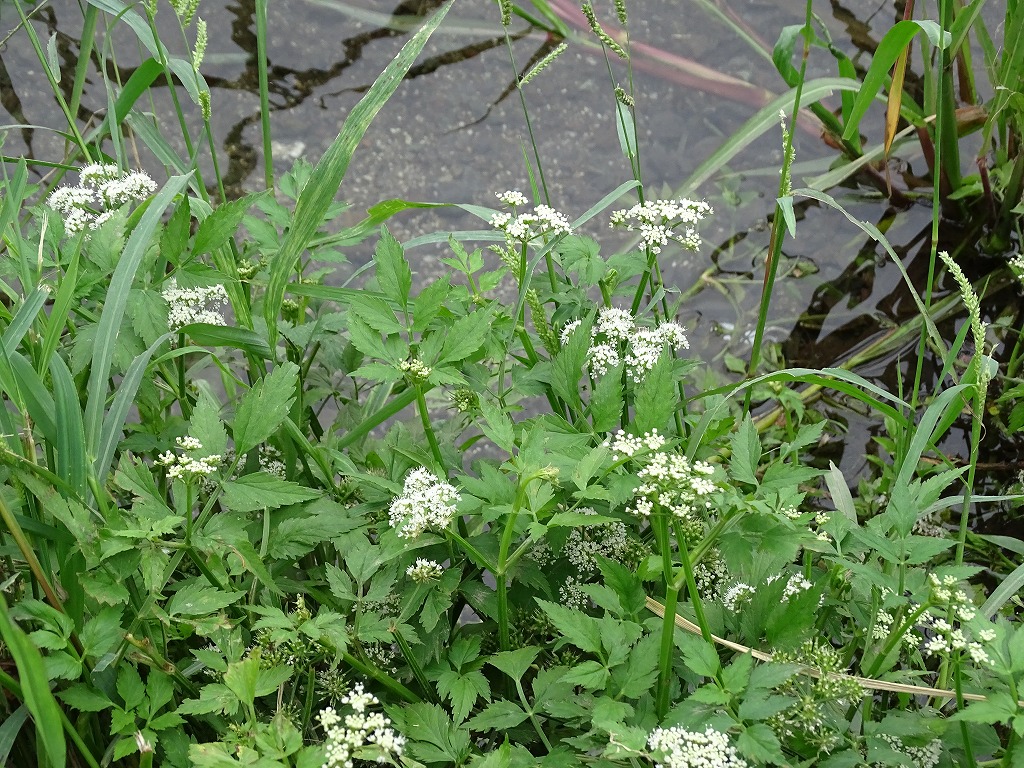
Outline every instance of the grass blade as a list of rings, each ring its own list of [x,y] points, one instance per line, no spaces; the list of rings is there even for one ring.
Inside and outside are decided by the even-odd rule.
[[[152,201],[129,238],[111,279],[106,301],[101,314],[94,344],[88,388],[88,398],[85,416],[86,439],[89,452],[99,461],[104,412],[108,389],[108,381],[117,338],[125,313],[130,290],[144,255],[156,231],[162,215],[177,194],[185,188],[190,176],[173,176]]]
[[[271,262],[269,279],[264,302],[264,316],[267,323],[269,345],[274,348],[277,338],[277,322],[287,283],[296,262],[319,228],[339,189],[355,150],[373,119],[397,88],[433,32],[451,7],[454,0],[449,0],[403,47],[396,58],[389,64],[348,116],[338,136],[322,157],[296,201],[294,220],[280,249]]]
[[[45,303],[50,294],[48,289],[38,286],[22,303],[11,322],[5,330],[2,336],[2,342],[8,354],[13,353],[17,348]]]
[[[0,634],[10,653],[17,668],[25,705],[31,714],[36,726],[37,745],[47,757],[54,768],[65,768],[67,759],[67,749],[60,708],[49,688],[49,681],[40,653],[24,633],[9,617],[5,600],[0,596]]]
[[[103,420],[100,438],[95,451],[94,470],[98,481],[102,486],[108,471],[127,416],[134,402],[134,398],[150,360],[158,348],[174,334],[168,333],[158,338],[145,352],[134,359],[120,383],[110,408]]]
[[[49,366],[54,390],[56,422],[60,425],[56,434],[57,462],[56,473],[67,481],[79,496],[84,496],[87,488],[87,462],[85,454],[85,438],[84,425],[78,392],[72,375],[62,357],[55,355],[51,358]]]

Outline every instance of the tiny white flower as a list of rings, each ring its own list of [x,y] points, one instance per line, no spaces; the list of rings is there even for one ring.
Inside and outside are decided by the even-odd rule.
[[[407,538],[415,538],[429,528],[441,530],[448,527],[456,513],[455,505],[462,498],[454,486],[440,480],[427,469],[420,468],[410,472],[406,478],[402,494],[394,499],[390,507],[390,522],[400,537]]]

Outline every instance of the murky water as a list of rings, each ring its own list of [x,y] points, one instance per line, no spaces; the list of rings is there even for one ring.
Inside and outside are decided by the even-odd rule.
[[[353,205],[343,223],[355,223],[369,205],[386,198],[493,205],[495,191],[530,188],[522,154],[528,138],[495,3],[484,0],[460,0],[429,44],[418,66],[377,118],[355,156],[340,194]],[[429,12],[437,2],[412,0],[397,5],[377,0],[271,0],[269,8],[271,100],[275,169],[281,173],[299,156],[315,162],[335,137],[348,111],[407,39],[410,18]],[[916,313],[899,274],[882,251],[836,213],[807,205],[801,209],[797,237],[785,243],[783,272],[772,307],[770,339],[779,342],[787,365],[830,366],[903,324]],[[697,188],[717,208],[701,254],[670,259],[666,275],[682,290],[699,286],[680,317],[693,332],[696,352],[724,366],[727,354],[747,358],[760,287],[760,274],[781,159],[781,136],[775,130],[751,146],[723,173]],[[553,204],[573,216],[630,176],[613,125],[613,98],[604,60],[596,48],[576,43],[525,91]],[[757,43],[770,48],[782,27],[802,23],[803,4],[781,0],[727,1],[636,0],[630,3],[632,40],[691,60],[770,92],[781,92],[782,83]],[[671,194],[759,105],[681,84],[669,65],[635,68],[647,196]],[[232,195],[261,188],[262,166],[253,0],[203,0],[198,13],[209,22],[210,42],[202,71],[212,88],[215,141]],[[60,127],[63,119],[23,31],[0,47],[0,123]],[[856,216],[882,226],[910,273],[921,279],[928,255],[930,208],[922,203],[894,213],[885,197],[866,185],[833,192]],[[835,3],[815,9],[835,43],[863,66],[872,46],[903,12],[888,3]],[[71,0],[54,0],[39,9],[32,23],[44,44],[52,35],[67,87],[77,58],[82,11]],[[863,471],[873,426],[838,402],[826,407],[850,426],[850,434],[835,458],[850,478]],[[479,227],[455,208],[401,214],[388,225],[402,240],[431,231]],[[46,129],[19,128],[8,131],[3,154],[55,161],[63,155],[63,139]],[[118,26],[98,38],[98,51],[110,57],[107,76],[127,78],[138,63],[137,45],[128,30]],[[797,130],[797,184],[826,170],[837,154],[809,130]],[[551,48],[552,40],[516,19],[511,53],[519,70]],[[908,343],[857,370],[895,390],[898,372],[914,354]],[[163,132],[182,155],[186,149],[169,117],[175,113],[166,88],[157,87],[147,109],[160,116]],[[80,116],[84,121],[106,109],[101,70],[94,60]],[[925,173],[921,154],[909,148],[889,165],[897,186],[902,172]],[[409,254],[423,277],[436,270],[436,251],[426,247]],[[811,76],[834,76],[834,63],[820,50],[811,59]],[[0,0],[0,36],[19,23],[10,0]],[[158,19],[165,41],[179,40],[170,8],[163,6]],[[1009,288],[993,299],[993,309],[1018,300]],[[749,41],[721,20],[722,14],[745,26]],[[877,116],[864,127],[876,142],[880,127]],[[616,61],[612,74],[619,82],[628,76]],[[609,23],[614,17],[608,2],[600,11]],[[158,170],[140,147],[140,162]],[[955,319],[943,326],[955,334]],[[37,178],[48,169],[32,167]]]

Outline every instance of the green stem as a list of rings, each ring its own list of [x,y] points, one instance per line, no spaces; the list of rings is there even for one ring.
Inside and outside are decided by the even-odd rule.
[[[659,670],[656,694],[656,709],[659,721],[665,718],[669,708],[672,677],[672,662],[674,643],[675,620],[679,589],[673,577],[673,563],[671,555],[668,513],[658,511],[652,521],[656,538],[662,557],[663,578],[665,585],[665,601],[659,661]]]
[[[346,652],[341,655],[345,663],[365,677],[371,678],[399,698],[409,703],[417,703],[422,700],[415,693],[383,671],[372,665],[366,663]]]
[[[429,414],[423,392],[419,384],[414,384],[417,408],[425,435],[427,439],[432,454],[437,465],[436,470],[441,473],[446,475],[445,469],[445,465],[436,436],[429,418]]]
[[[530,705],[524,691],[521,680],[516,680],[515,683],[518,695],[522,706],[524,710],[529,713],[529,718],[544,746],[549,754],[552,750],[552,746],[541,726],[532,707]]]
[[[391,632],[396,641],[402,654],[409,666],[415,678],[427,697],[436,703],[441,703],[434,688],[430,683],[422,667],[407,641],[398,628],[392,627]]]

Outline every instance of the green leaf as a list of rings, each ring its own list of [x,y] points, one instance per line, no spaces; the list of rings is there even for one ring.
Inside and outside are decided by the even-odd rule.
[[[706,677],[713,677],[717,675],[721,667],[717,651],[714,647],[702,638],[686,634],[678,635],[677,644],[681,647],[685,665],[696,674]]]
[[[89,452],[99,460],[105,453],[101,447],[104,436],[104,415],[114,351],[121,328],[131,288],[138,270],[165,211],[175,197],[188,184],[189,176],[173,176],[149,204],[125,246],[110,281],[92,349],[92,357],[85,414],[85,427]],[[101,483],[108,467],[97,467],[97,476]]]
[[[568,642],[589,653],[600,654],[602,650],[600,625],[597,620],[580,611],[565,607],[559,604],[546,601],[538,598],[537,603],[546,614],[555,628],[562,636],[559,645],[564,641]]]
[[[294,399],[298,378],[298,366],[289,361],[281,364],[259,381],[246,393],[238,407],[234,422],[234,437],[236,452],[240,455],[245,454],[274,434],[288,414]]]
[[[223,326],[204,323],[197,323],[187,326],[187,332],[190,342],[195,346],[225,347],[237,349],[261,359],[271,359],[273,355],[271,348],[263,336],[251,330],[235,326]]]
[[[593,429],[599,433],[608,433],[619,425],[623,410],[623,399],[621,373],[621,367],[610,371],[597,381],[590,399],[590,413]]]
[[[214,211],[200,223],[195,238],[192,251],[194,255],[200,255],[212,252],[225,245],[238,229],[248,209],[260,200],[268,196],[270,191],[260,191],[218,206]]]
[[[226,455],[228,439],[226,430],[220,416],[220,404],[208,388],[202,387],[192,412],[189,430],[189,435],[198,440],[207,454]]]
[[[635,396],[635,407],[634,428],[639,435],[654,430],[664,431],[671,417],[678,405],[678,396],[673,375],[672,361],[663,354],[660,360],[647,374],[643,381],[637,386]]]
[[[227,508],[237,512],[250,512],[265,509],[273,509],[303,502],[319,497],[318,491],[291,481],[284,480],[266,472],[256,472],[224,483],[222,501]]]
[[[604,690],[604,686],[608,684],[611,674],[602,663],[590,661],[592,662],[584,662],[574,667],[566,673],[562,680],[571,685],[578,685],[587,690]]]
[[[491,318],[492,312],[488,310],[479,310],[459,319],[445,335],[439,358],[436,362],[436,366],[459,362],[474,354],[484,343],[491,327]]]
[[[516,681],[520,681],[529,669],[540,652],[540,648],[529,646],[510,651],[500,652],[488,658],[487,662],[497,668]]]
[[[737,739],[737,748],[741,754],[758,762],[766,762],[781,765],[788,765],[789,763],[782,752],[780,743],[772,730],[767,724],[757,723],[746,728]]]
[[[871,103],[877,96],[884,84],[894,63],[914,37],[923,32],[927,35],[934,46],[940,47],[949,42],[950,36],[948,32],[944,32],[939,25],[932,21],[903,20],[896,23],[884,36],[876,48],[870,65],[859,90],[843,133],[843,140],[849,140],[858,132],[860,122]]]
[[[246,592],[238,591],[222,591],[206,583],[199,581],[192,581],[179,589],[168,602],[166,610],[170,616],[200,616],[216,613],[244,596]]]
[[[729,473],[734,480],[756,486],[758,482],[756,472],[761,458],[762,450],[760,438],[749,414],[746,414],[745,418],[730,440],[731,454]]]
[[[479,670],[473,670],[463,673],[453,670],[449,670],[438,677],[437,684],[438,692],[446,699],[451,700],[453,717],[456,722],[461,722],[465,720],[478,698],[482,697],[486,699],[490,698],[490,689],[486,679]]]
[[[279,251],[272,257],[269,280],[264,299],[264,311],[271,348],[276,342],[278,320],[286,286],[297,260],[305,250],[321,225],[336,196],[356,148],[373,119],[394,92],[434,31],[451,7],[453,0],[449,0],[404,46],[396,58],[388,65],[359,102],[348,114],[338,136],[318,163],[297,199],[292,224]]]
[[[489,705],[479,714],[469,720],[466,724],[472,731],[503,730],[513,728],[526,720],[530,715],[517,704],[507,700],[498,700]]]
[[[260,674],[260,655],[256,653],[241,661],[230,663],[224,675],[224,684],[246,707],[251,707],[256,697],[257,685]]]
[[[45,754],[53,768],[62,768],[66,765],[67,749],[61,711],[52,693],[41,655],[28,639],[24,632],[9,618],[6,601],[0,595],[0,637],[6,645],[18,673],[24,704],[31,714],[36,726],[36,746]]]
[[[412,273],[401,244],[389,231],[386,226],[382,226],[379,240],[373,254],[373,260],[376,267],[375,277],[382,293],[388,298],[397,303],[403,310],[407,309],[409,296],[412,285]]]
[[[509,454],[513,453],[515,446],[515,428],[511,418],[502,410],[486,398],[481,398],[479,404],[483,420],[479,425],[482,432],[498,447]]]

